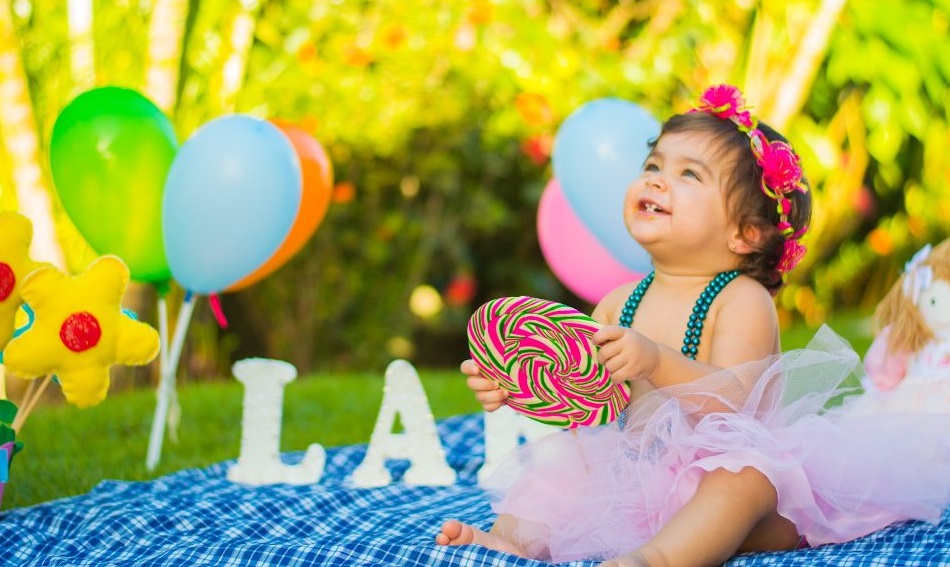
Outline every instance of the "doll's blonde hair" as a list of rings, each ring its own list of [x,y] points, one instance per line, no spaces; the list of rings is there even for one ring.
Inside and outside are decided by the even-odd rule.
[[[907,273],[901,275],[877,307],[874,316],[874,331],[879,332],[887,326],[891,327],[886,350],[891,353],[902,352],[916,352],[935,336],[933,331],[925,322],[918,308],[903,290],[903,283]],[[928,257],[922,264],[932,267],[934,278],[950,282],[950,239],[947,239],[932,249]]]

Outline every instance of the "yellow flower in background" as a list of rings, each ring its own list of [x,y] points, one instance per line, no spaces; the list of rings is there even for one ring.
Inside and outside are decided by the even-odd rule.
[[[143,365],[154,359],[160,348],[158,333],[150,326],[133,319],[122,312],[121,302],[130,278],[129,270],[122,260],[114,256],[103,256],[92,263],[85,273],[70,277],[51,267],[40,268],[25,278],[20,289],[23,299],[32,309],[35,317],[31,326],[23,333],[10,341],[4,353],[4,361],[8,372],[26,379],[31,379],[56,373],[67,401],[81,408],[96,405],[104,399],[108,391],[110,368],[113,364]]]
[[[3,350],[14,333],[16,312],[23,302],[20,291],[21,283],[26,276],[44,264],[33,261],[28,254],[34,229],[29,219],[15,212],[3,210],[0,214],[0,350]]]

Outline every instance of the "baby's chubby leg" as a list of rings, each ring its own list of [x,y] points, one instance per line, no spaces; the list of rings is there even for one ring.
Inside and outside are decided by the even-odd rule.
[[[777,495],[767,477],[754,468],[746,467],[735,473],[722,469],[707,472],[700,482],[696,493],[647,544],[630,553],[603,563],[604,567],[670,567],[698,567],[721,564],[738,551],[757,551],[793,549],[797,541],[797,533],[793,524],[776,513]]]
[[[517,519],[510,515],[502,514],[498,518],[488,533],[476,527],[461,522],[457,520],[449,520],[442,524],[440,533],[435,536],[435,540],[438,545],[458,545],[475,544],[488,548],[525,557],[524,552],[516,545],[506,537],[517,524]]]

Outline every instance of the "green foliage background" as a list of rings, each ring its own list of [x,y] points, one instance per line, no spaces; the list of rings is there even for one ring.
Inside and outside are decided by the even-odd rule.
[[[464,328],[469,313],[484,300],[504,295],[534,295],[590,308],[561,286],[545,265],[536,241],[535,212],[542,188],[551,177],[550,145],[561,121],[585,102],[610,95],[634,101],[661,118],[686,109],[705,85],[728,81],[744,87],[759,116],[783,129],[803,157],[818,206],[808,259],[778,299],[786,323],[797,318],[815,326],[840,309],[869,312],[915,249],[950,235],[950,170],[942,163],[950,148],[948,113],[950,73],[950,2],[944,0],[817,1],[624,0],[502,0],[258,1],[192,0],[187,6],[177,103],[170,113],[182,140],[203,123],[231,111],[292,120],[310,130],[330,152],[341,189],[313,240],[280,271],[248,289],[222,298],[232,327],[217,329],[205,304],[199,306],[188,338],[183,374],[226,375],[231,360],[249,355],[290,360],[304,373],[321,367],[379,369],[396,356],[427,365],[454,365],[465,355]],[[19,53],[25,66],[41,144],[46,147],[55,117],[76,93],[77,77],[70,75],[65,3],[23,0],[10,4]],[[148,24],[156,2],[94,1],[95,84],[141,88],[144,82]],[[413,288],[426,283],[443,292],[459,280],[476,284],[475,294],[427,320],[414,316],[406,306]],[[240,15],[251,15],[255,28],[241,88],[232,101],[223,92],[223,66],[233,53],[229,33]],[[59,210],[60,233],[72,267],[82,269],[92,256]],[[834,14],[834,26],[816,43],[810,36],[823,9]],[[783,96],[798,100],[787,117],[780,112]],[[143,317],[149,319],[150,290],[142,290]],[[0,171],[4,188],[12,182],[8,171]],[[15,206],[6,190],[2,203]]]

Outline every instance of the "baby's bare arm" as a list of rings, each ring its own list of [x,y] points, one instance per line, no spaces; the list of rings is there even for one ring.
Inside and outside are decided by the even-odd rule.
[[[735,287],[727,286],[721,294],[722,301],[714,325],[707,330],[711,348],[710,363],[719,367],[729,367],[756,360],[760,360],[780,352],[778,320],[774,300],[760,284],[748,278],[735,279]],[[705,333],[703,339],[707,340]]]

